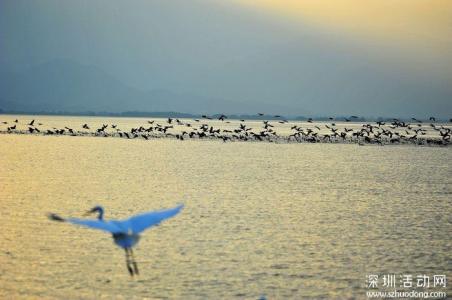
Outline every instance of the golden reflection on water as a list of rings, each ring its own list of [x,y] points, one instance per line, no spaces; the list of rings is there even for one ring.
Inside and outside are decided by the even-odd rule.
[[[62,136],[0,135],[0,200],[2,239],[0,246],[0,298],[153,298],[256,298],[264,294],[270,299],[313,297],[365,297],[367,274],[451,274],[451,233],[452,153],[449,148],[402,146],[383,147],[319,144],[224,143],[215,141],[139,140]],[[125,218],[134,213],[173,206],[181,201],[187,205],[180,215],[145,233],[135,251],[141,274],[137,279],[131,280],[126,270],[123,251],[114,245],[110,236],[101,232],[47,221],[46,212],[80,217],[85,210],[100,203],[106,208],[106,218]]]

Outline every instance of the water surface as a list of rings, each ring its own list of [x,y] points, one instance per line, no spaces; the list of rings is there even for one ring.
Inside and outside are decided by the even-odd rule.
[[[121,298],[178,298],[199,299],[238,298],[255,299],[264,294],[270,299],[329,298],[364,298],[367,288],[365,280],[367,274],[447,274],[451,277],[452,187],[452,151],[449,147],[383,146],[362,146],[347,144],[285,144],[206,141],[180,141],[172,139],[140,140],[60,136],[0,135],[0,200],[2,239],[0,246],[0,298],[70,298],[74,299]],[[46,217],[47,211],[79,217],[91,206],[102,204],[106,210],[106,218],[125,218],[134,213],[173,206],[181,202],[187,205],[180,215],[146,232],[135,251],[141,273],[137,279],[130,279],[122,250],[113,245],[111,237],[102,232],[51,222]],[[87,120],[80,117],[76,122],[81,125]]]

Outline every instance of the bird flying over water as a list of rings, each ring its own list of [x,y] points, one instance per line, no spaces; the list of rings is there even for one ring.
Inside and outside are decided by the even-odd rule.
[[[95,206],[86,213],[89,214],[98,213],[97,220],[72,218],[63,218],[56,214],[52,213],[48,214],[50,220],[61,222],[65,222],[90,228],[104,231],[112,234],[114,241],[117,245],[125,250],[127,268],[131,276],[139,274],[138,268],[133,253],[132,249],[138,242],[140,238],[140,233],[153,226],[157,225],[164,220],[172,217],[178,214],[182,209],[184,205],[180,204],[174,208],[143,213],[129,218],[125,220],[104,220],[104,210],[102,206]]]

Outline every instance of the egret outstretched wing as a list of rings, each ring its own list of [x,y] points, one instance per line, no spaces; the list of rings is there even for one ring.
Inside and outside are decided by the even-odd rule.
[[[112,233],[120,233],[125,231],[121,229],[121,228],[111,222],[100,220],[77,219],[75,219],[77,218],[67,218],[69,219],[65,219],[65,221],[70,223],[87,227],[94,229],[97,229]]]
[[[171,209],[162,210],[150,212],[134,216],[124,221],[128,223],[130,229],[135,235],[145,230],[150,227],[158,224],[162,221],[176,215],[180,212],[184,205],[183,204]]]

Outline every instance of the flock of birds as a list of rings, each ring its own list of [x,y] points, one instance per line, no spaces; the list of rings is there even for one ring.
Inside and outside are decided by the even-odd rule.
[[[213,116],[204,115],[199,119],[192,120],[172,118],[153,120],[148,120],[147,124],[121,131],[117,124],[104,124],[94,127],[85,123],[76,128],[65,127],[61,128],[44,128],[44,124],[35,120],[22,122],[17,119],[11,122],[4,121],[0,123],[0,133],[12,133],[52,135],[118,137],[128,139],[147,139],[166,137],[171,137],[179,140],[194,139],[216,139],[224,142],[233,141],[256,141],[279,142],[340,143],[377,144],[381,145],[394,144],[441,145],[450,145],[452,132],[451,126],[437,123],[435,117],[430,117],[428,123],[412,117],[410,122],[397,119],[384,122],[383,121],[359,123],[357,116],[339,119],[329,118],[329,122],[317,122],[310,118],[305,122],[290,122],[277,114],[265,121],[265,114],[259,113],[261,121],[229,120],[225,114]],[[448,123],[452,123],[451,118]],[[234,127],[234,123],[239,126]]]

